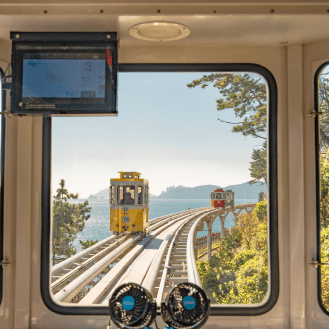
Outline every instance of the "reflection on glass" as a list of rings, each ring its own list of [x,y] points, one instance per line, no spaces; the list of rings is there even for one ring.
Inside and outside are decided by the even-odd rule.
[[[124,282],[135,282],[146,287],[159,304],[176,283],[187,281],[192,261],[195,274],[213,304],[237,304],[255,306],[266,301],[269,295],[267,165],[267,125],[268,95],[265,80],[255,73],[120,73],[119,116],[115,118],[53,118],[52,158],[53,218],[51,290],[55,301],[90,306],[107,304],[114,287]],[[118,172],[124,173],[125,178],[109,190],[110,180],[118,176]],[[146,176],[150,184],[140,181]],[[213,215],[200,218],[206,212]],[[110,212],[110,203],[116,211]],[[192,249],[195,254],[186,253]],[[187,244],[193,242],[192,248]]]

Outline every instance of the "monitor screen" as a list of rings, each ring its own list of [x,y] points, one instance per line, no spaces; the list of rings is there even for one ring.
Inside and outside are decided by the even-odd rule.
[[[65,52],[53,52],[37,53],[25,53],[23,57],[22,88],[22,102],[28,101],[33,103],[33,99],[40,98],[44,99],[51,98],[71,99],[94,98],[100,101],[105,98],[106,56],[104,52],[83,53]]]
[[[63,116],[78,115],[117,115],[117,72],[118,68],[117,57],[117,32],[11,32],[12,48],[12,68],[11,113],[21,115],[58,115]]]

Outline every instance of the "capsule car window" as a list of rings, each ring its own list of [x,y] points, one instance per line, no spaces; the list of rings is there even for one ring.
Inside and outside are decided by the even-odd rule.
[[[119,73],[119,117],[113,118],[52,118],[52,216],[50,293],[54,301],[79,306],[107,306],[112,292],[120,283],[133,282],[147,287],[158,305],[178,283],[190,281],[202,287],[213,306],[246,306],[256,309],[268,301],[271,290],[271,265],[268,228],[271,220],[269,216],[269,181],[267,169],[269,140],[268,136],[269,92],[266,80],[258,73],[242,72],[231,73],[215,72],[166,73],[131,73]],[[159,273],[149,281],[152,269]],[[190,266],[195,269],[192,280],[189,271]],[[160,256],[159,265],[152,261]],[[187,253],[191,246],[193,254]],[[83,275],[88,270],[88,277]]]

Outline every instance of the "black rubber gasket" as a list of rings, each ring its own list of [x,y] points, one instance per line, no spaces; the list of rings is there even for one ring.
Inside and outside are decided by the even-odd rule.
[[[277,167],[277,101],[278,97],[277,90],[277,85],[275,79],[270,71],[264,67],[256,64],[243,63],[233,64],[119,64],[119,72],[222,72],[245,72],[256,73],[260,75],[266,80],[269,92],[268,95],[268,166],[270,169],[268,173],[269,225],[269,230],[270,234],[269,245],[270,254],[269,261],[269,275],[270,279],[269,294],[267,301],[259,306],[252,307],[248,306],[229,306],[211,305],[211,316],[221,315],[222,316],[254,316],[266,313],[274,307],[278,299],[279,293],[279,259],[278,236],[278,190]],[[54,302],[50,294],[50,248],[51,188],[50,184],[51,180],[51,118],[45,117],[43,122],[42,189],[42,219],[41,264],[41,294],[45,304],[50,310],[58,314],[73,315],[109,315],[109,311],[108,307],[94,307],[72,306],[68,307],[60,305]]]
[[[0,181],[1,179],[0,186],[1,190],[0,191],[0,261],[4,259],[3,246],[3,242],[4,212],[4,173],[5,151],[5,135],[6,119],[3,115],[1,122],[1,141],[0,148],[1,156],[0,154],[1,159],[1,163],[0,168],[1,174]],[[3,266],[0,266],[0,305],[3,298]],[[1,112],[5,112],[6,100],[6,90],[1,88],[2,97]],[[2,82],[4,77],[4,72],[0,67],[0,72],[1,86],[3,86]]]

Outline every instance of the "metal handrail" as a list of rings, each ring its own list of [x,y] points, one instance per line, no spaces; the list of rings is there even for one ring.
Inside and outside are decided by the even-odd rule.
[[[64,288],[59,291],[54,297],[55,301],[65,302],[71,299],[80,291],[81,287],[89,282],[98,275],[112,262],[117,258],[131,246],[137,241],[141,238],[141,235],[136,235],[132,238],[131,238],[102,259],[70,283]]]
[[[105,239],[75,255],[59,263],[52,267],[51,274],[53,276],[57,275],[59,273],[65,269],[63,268],[67,268],[71,266],[79,260],[85,256],[88,255],[96,250],[109,243],[116,238],[118,237],[114,235],[111,236]]]

